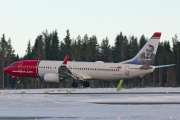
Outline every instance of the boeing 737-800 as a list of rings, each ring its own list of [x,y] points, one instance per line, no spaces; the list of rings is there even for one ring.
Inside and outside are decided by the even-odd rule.
[[[65,57],[64,61],[60,61],[38,60],[26,60],[18,61],[13,63],[9,66],[5,68],[4,67],[4,72],[10,75],[14,78],[28,77],[35,78],[39,78],[47,82],[51,82],[58,83],[63,80],[69,79],[73,79],[72,86],[73,87],[78,87],[78,85],[77,80],[81,80],[84,81],[83,87],[90,87],[90,83],[86,81],[89,80],[116,80],[130,78],[144,75],[152,72],[157,68],[166,67],[174,65],[174,64],[167,65],[153,66],[153,64],[158,46],[160,39],[161,33],[157,32],[156,32],[138,53],[135,57],[129,60],[118,63],[105,63],[100,61],[94,62],[82,62],[68,61],[69,55]]]

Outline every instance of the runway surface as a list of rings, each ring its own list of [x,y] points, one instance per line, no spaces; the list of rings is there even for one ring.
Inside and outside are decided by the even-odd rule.
[[[115,88],[110,88],[94,89],[88,88],[86,89],[45,89],[13,90],[0,90],[0,119],[33,119],[68,120],[125,120],[159,120],[180,119],[180,113],[179,115],[180,105],[180,88],[148,88],[128,89],[124,89],[117,93]]]

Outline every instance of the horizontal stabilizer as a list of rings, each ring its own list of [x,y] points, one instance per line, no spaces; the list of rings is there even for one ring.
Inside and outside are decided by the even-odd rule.
[[[174,66],[176,64],[171,64],[167,65],[163,65],[155,66],[155,68],[161,68],[165,67]]]

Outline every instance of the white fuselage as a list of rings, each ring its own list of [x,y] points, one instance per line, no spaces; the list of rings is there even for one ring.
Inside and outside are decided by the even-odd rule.
[[[78,62],[68,61],[67,66],[67,67],[72,73],[80,76],[84,78],[82,79],[104,80],[116,80],[130,78],[140,76],[146,75],[145,74],[153,72],[155,68],[152,65],[152,69],[139,69],[142,65],[127,64],[115,63],[108,63],[90,62]],[[44,75],[48,73],[58,73],[58,69],[61,65],[63,61],[49,61],[41,60],[38,66],[38,74],[40,78],[44,78]]]

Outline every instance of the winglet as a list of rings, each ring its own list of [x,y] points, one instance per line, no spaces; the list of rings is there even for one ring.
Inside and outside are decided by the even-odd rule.
[[[61,66],[66,66],[67,62],[69,58],[69,54],[68,56],[67,54]]]

